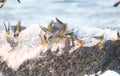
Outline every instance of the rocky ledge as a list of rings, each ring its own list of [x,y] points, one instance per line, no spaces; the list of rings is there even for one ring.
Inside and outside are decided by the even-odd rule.
[[[49,50],[47,50],[47,52],[42,55],[46,56],[42,58],[36,58],[29,60],[25,61],[16,71],[9,67],[8,67],[6,62],[0,62],[0,70],[3,74],[5,76],[84,76],[86,74],[91,74],[99,72],[97,71],[101,71],[103,72],[107,70],[113,70],[119,73],[120,75],[120,40],[114,41],[109,41],[111,40],[104,42],[104,48],[102,49],[98,49],[100,48],[96,45],[91,47],[81,47],[76,50],[70,54],[68,53],[69,49],[65,49],[64,53],[61,55],[59,56],[55,54],[58,52],[54,52],[54,53]]]

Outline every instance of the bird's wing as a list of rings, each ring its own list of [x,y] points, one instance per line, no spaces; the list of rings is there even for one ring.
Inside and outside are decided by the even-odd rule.
[[[61,24],[65,24],[57,18],[56,19],[57,23]]]
[[[6,33],[8,30],[6,26],[5,22],[3,22],[5,29]]]
[[[61,27],[60,28],[60,30],[66,31],[67,27],[67,24],[64,23],[57,18],[56,17],[57,26]]]
[[[21,21],[18,21],[17,25],[16,26],[15,32],[18,32],[18,34],[21,30]]]
[[[20,3],[22,2],[20,0],[16,0]]]
[[[120,4],[120,0],[119,2],[116,3],[112,6],[116,7]]]
[[[5,4],[5,2],[3,2],[0,7],[1,9]]]
[[[11,26],[11,30],[14,32],[15,32],[16,26]]]
[[[45,42],[45,37],[43,33],[42,32],[41,30],[39,36],[41,38],[41,42]]]
[[[68,32],[70,33],[65,33],[65,35],[71,35],[72,37],[73,33],[74,32]]]
[[[49,30],[47,28],[40,25],[41,30],[45,31],[43,32],[48,32]]]
[[[58,28],[54,22],[54,26],[52,26],[51,34],[52,33],[54,33],[58,31],[59,30],[59,26]]]
[[[26,29],[26,27],[22,26],[21,27],[21,31]]]
[[[14,32],[15,32],[16,26],[11,26],[11,30]],[[27,28],[23,26],[19,27],[21,28],[21,31],[25,30]]]
[[[48,26],[49,27],[47,27],[50,32],[51,32],[53,27],[52,24],[53,26],[53,21],[51,21]]]
[[[10,23],[8,21],[8,31],[10,31]]]
[[[0,7],[1,8],[4,6],[7,0],[2,0],[1,3],[2,3]]]

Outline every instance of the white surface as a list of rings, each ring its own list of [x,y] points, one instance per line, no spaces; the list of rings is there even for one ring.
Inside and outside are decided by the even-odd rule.
[[[117,72],[110,70],[108,70],[103,73],[103,74],[97,76],[120,76],[120,74],[117,73]],[[92,75],[84,75],[87,76],[96,76],[94,74]]]
[[[5,76],[1,73],[0,71],[0,76]]]
[[[99,76],[120,76],[120,74],[118,74],[118,73],[114,71],[109,70],[107,71],[101,75]]]

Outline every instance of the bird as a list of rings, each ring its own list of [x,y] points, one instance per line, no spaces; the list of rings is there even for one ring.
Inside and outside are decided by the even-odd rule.
[[[102,36],[95,36],[93,37],[97,39],[101,41],[97,44],[99,49],[102,50],[100,49],[104,49],[104,44],[103,46],[102,41],[104,38],[104,34],[100,35]]]
[[[8,0],[0,0],[1,5],[0,8],[2,8],[5,4],[7,1]],[[16,0],[20,3],[22,2],[20,0]]]
[[[118,39],[116,40],[120,40],[120,33],[118,31],[117,34]]]
[[[65,46],[66,48],[70,47],[70,42],[71,36],[69,35],[68,34],[65,38]]]
[[[47,29],[51,32],[53,29],[53,20],[51,20],[51,21],[48,25]]]
[[[63,33],[66,29],[66,24],[61,21],[57,18],[56,17],[56,22],[52,21],[50,23],[48,27],[51,32],[54,33],[59,31],[63,31]]]
[[[59,31],[59,32],[54,34],[54,38],[55,37],[63,38],[64,36],[64,32],[63,31]]]
[[[84,40],[76,39],[75,42],[76,40],[76,44],[75,45],[80,47],[81,45],[82,47],[85,43],[85,41]]]
[[[67,28],[67,24],[65,23],[64,23],[57,18],[56,19],[56,23],[57,21],[56,26],[57,27],[58,27],[60,31],[61,31],[65,32]]]
[[[115,7],[116,7],[120,4],[120,0],[113,5]]]
[[[70,38],[73,36],[74,32],[72,31],[73,32],[65,33],[65,37],[66,36]]]
[[[48,42],[48,39],[47,38],[43,33],[41,30],[39,36],[41,40],[41,43],[39,43],[45,46]]]
[[[98,43],[98,47],[100,50],[104,49],[104,45],[102,43]]]
[[[56,22],[53,22],[52,27],[51,33],[53,33],[55,37],[58,37],[63,38],[64,37],[67,26],[68,25],[64,23],[57,18],[56,17]]]
[[[48,28],[44,27],[40,25],[41,30],[45,32],[48,32],[49,31]]]
[[[39,37],[41,38],[41,42],[42,44],[47,43],[51,41],[53,41],[57,43],[61,41],[62,39],[63,41],[63,37],[64,38],[67,25],[61,21],[57,18],[56,17],[56,21],[55,23],[52,19],[51,21],[48,25],[47,27],[44,27],[40,25],[40,30],[41,28],[42,32],[40,32]],[[45,34],[43,34],[44,31]]]
[[[18,37],[21,31],[27,28],[23,26],[21,26],[21,21],[17,21],[19,22],[14,26],[11,26],[11,30],[14,32],[14,37]]]
[[[6,39],[9,44],[11,47],[15,47],[16,45],[16,43],[13,37],[9,36],[6,36]]]
[[[70,47],[70,43],[71,41],[71,46],[75,46],[74,40],[75,42],[75,38],[74,35],[75,37],[73,30],[71,32],[65,33],[65,40],[66,38],[65,45],[66,43],[68,47],[68,43]],[[67,41],[69,42],[66,42]]]
[[[20,3],[22,2],[20,0],[16,0]]]
[[[8,29],[5,23],[4,21],[3,23],[5,28],[6,34],[6,39],[10,46],[13,47],[15,46],[15,44],[14,37],[13,39],[10,35],[10,23],[8,21]]]

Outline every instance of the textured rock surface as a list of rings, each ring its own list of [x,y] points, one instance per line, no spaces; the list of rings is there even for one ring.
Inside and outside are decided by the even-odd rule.
[[[97,45],[90,47],[81,47],[73,52],[74,53],[69,54],[68,51],[70,50],[65,50],[64,54],[57,56],[56,53],[54,53],[49,50],[44,54],[42,54],[46,56],[43,58],[38,58],[29,60],[25,62],[21,65],[17,71],[12,70],[11,68],[7,66],[6,62],[0,62],[0,71],[4,74],[2,75],[9,76],[84,76],[86,74],[91,74],[96,73],[101,70],[102,71],[108,70],[113,70],[119,73],[120,73],[120,42],[119,40],[117,41],[106,41],[104,45],[105,47],[104,49],[100,50]]]

